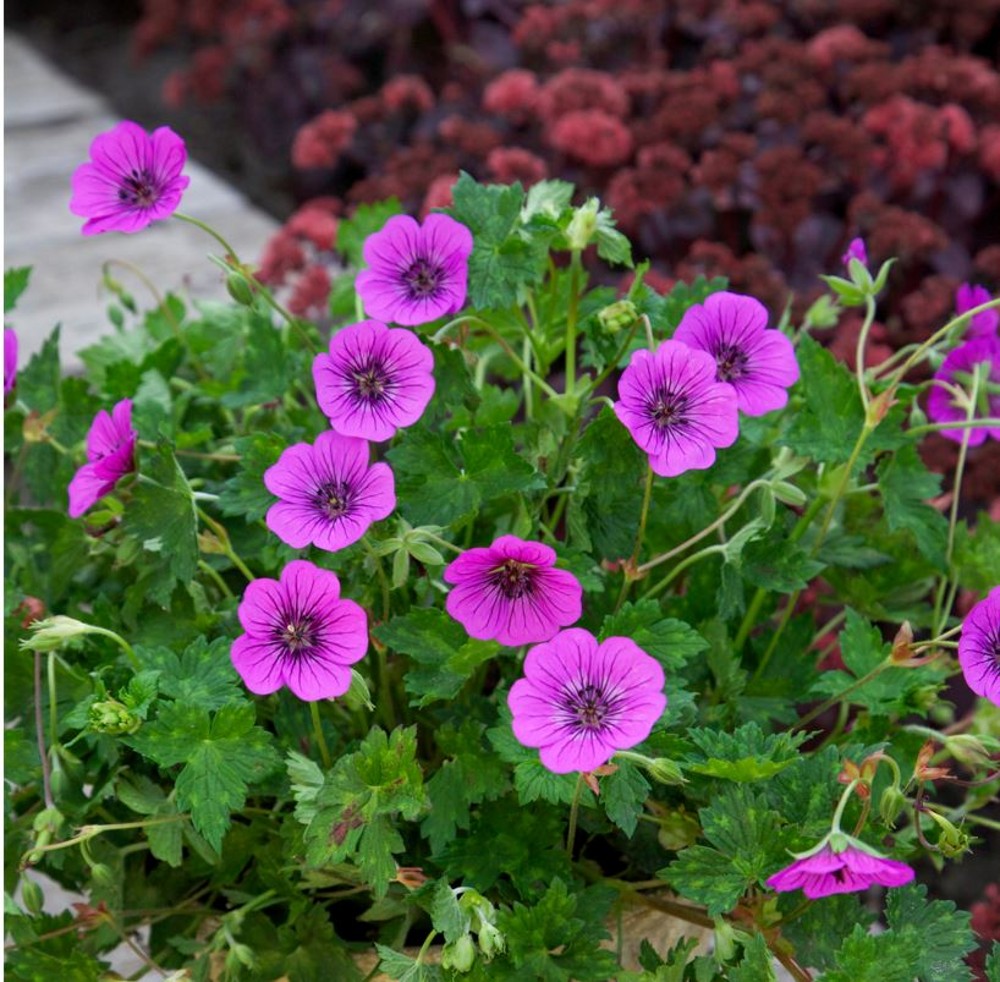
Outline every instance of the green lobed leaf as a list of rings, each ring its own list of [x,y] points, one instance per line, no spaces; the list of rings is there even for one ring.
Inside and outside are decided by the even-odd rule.
[[[953,561],[957,580],[970,589],[985,594],[1000,582],[1000,522],[992,520],[986,511],[977,516],[973,528],[964,521],[957,523]]]
[[[851,933],[843,942],[836,956],[836,967],[821,977],[821,982],[913,982],[920,960],[920,949],[924,939],[914,932],[899,933],[890,931],[877,935],[871,934],[860,925],[856,925]]]
[[[599,636],[601,640],[613,636],[623,636],[631,638],[641,649],[656,659],[668,672],[678,670],[693,657],[708,648],[708,642],[694,628],[682,621],[674,618],[663,618],[660,602],[650,599],[644,599],[637,602],[626,603],[618,612],[608,615],[602,623]]]
[[[288,443],[284,436],[268,430],[237,438],[234,442],[236,452],[241,458],[238,466],[232,476],[225,483],[219,495],[219,508],[225,516],[242,516],[248,524],[260,521],[277,498],[268,491],[263,482],[263,472],[276,463]]]
[[[640,769],[629,760],[615,760],[616,771],[601,780],[601,793],[600,800],[609,818],[629,839],[633,835],[638,824],[638,818],[649,795],[650,784]]]
[[[763,935],[755,932],[750,939],[744,946],[742,958],[738,965],[729,971],[729,982],[776,982],[776,977],[773,966],[773,957]]]
[[[143,665],[158,672],[158,687],[160,692],[186,705],[213,710],[241,698],[242,692],[239,677],[229,657],[230,638],[218,638],[210,642],[199,635],[179,656],[168,648],[160,647],[151,648],[137,647],[136,652]]]
[[[430,912],[434,928],[444,936],[446,942],[454,942],[468,931],[469,918],[459,907],[458,900],[447,879],[441,879],[435,884],[430,905]]]
[[[29,266],[6,269],[4,273],[4,310],[5,314],[14,309],[19,299],[27,288],[33,268]]]
[[[919,937],[919,958],[915,972],[922,982],[967,982],[973,974],[964,961],[964,956],[977,947],[977,940],[970,926],[971,916],[968,912],[958,910],[953,902],[941,900],[927,900],[927,887],[921,884],[910,884],[903,887],[889,890],[886,899],[886,918],[892,932],[912,932],[911,936]]]
[[[688,730],[688,737],[702,753],[688,756],[687,769],[709,776],[739,782],[756,781],[772,777],[799,759],[799,747],[810,737],[808,732],[797,733],[785,732],[765,736],[757,722],[749,722],[732,733],[707,728]]]
[[[824,897],[820,903],[810,903],[800,915],[782,924],[782,933],[793,944],[799,963],[822,970],[833,967],[837,953],[845,936],[858,925],[866,934],[876,916],[865,906],[863,894],[851,893]],[[788,894],[782,899],[792,909],[800,905],[799,894]]]
[[[673,863],[657,872],[657,876],[666,880],[679,894],[705,906],[709,915],[713,917],[720,916],[732,910],[740,900],[746,888],[746,880],[734,867],[729,857],[714,848],[698,845],[685,848]]]
[[[906,446],[883,459],[876,469],[880,494],[884,503],[886,521],[891,531],[909,530],[920,553],[937,568],[943,570],[945,566],[944,557],[948,532],[948,522],[940,512],[926,503],[927,499],[935,497],[940,493],[941,477],[927,470],[914,446]]]
[[[55,407],[59,401],[60,381],[60,367],[59,346],[61,329],[57,326],[46,339],[41,347],[18,372],[17,383],[17,399],[36,412],[43,413]]]
[[[365,203],[357,206],[350,218],[342,220],[338,223],[336,249],[347,258],[352,266],[361,266],[363,262],[363,245],[368,236],[381,230],[389,219],[395,215],[402,213],[402,206],[397,198],[393,197],[386,200],[374,203]]]
[[[376,948],[380,958],[378,967],[380,971],[397,982],[441,982],[442,976],[440,966],[419,962],[411,957],[396,951],[382,944],[376,943]]]

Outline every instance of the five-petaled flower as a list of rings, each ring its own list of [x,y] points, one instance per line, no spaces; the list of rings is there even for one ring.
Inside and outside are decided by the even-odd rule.
[[[126,398],[115,405],[110,416],[104,409],[97,414],[86,437],[86,453],[88,462],[78,469],[68,487],[70,517],[79,518],[99,499],[113,490],[118,480],[135,469],[135,451],[137,435],[131,424],[132,401]]]
[[[412,326],[423,324],[459,311],[466,300],[469,257],[473,248],[473,237],[468,228],[448,216],[436,213],[427,216],[422,225],[410,216],[400,215],[390,218],[381,231],[370,235],[364,243],[363,256],[368,268],[359,273],[356,280],[356,289],[368,314],[383,321]]]
[[[644,350],[636,351],[618,383],[619,401],[614,404],[614,411],[641,449],[647,453],[653,471],[662,476],[677,476],[690,469],[706,469],[715,462],[716,448],[731,446],[738,436],[737,398],[733,385],[716,380],[716,362],[710,354],[670,339],[660,344],[655,353]]]
[[[973,692],[1000,706],[1000,586],[995,586],[986,598],[975,604],[964,620],[958,648],[958,659],[967,684]]]
[[[388,440],[401,428],[411,425],[420,418],[434,392],[433,354],[412,332],[404,329],[390,329],[379,321],[367,320],[344,328],[331,337],[328,355],[322,352],[314,359],[313,372],[318,403],[334,429],[345,435],[375,441]]]
[[[985,382],[1000,386],[1000,338],[993,336],[978,336],[950,351],[934,376],[934,383],[943,382],[960,387],[971,397],[969,390],[973,372],[982,371],[987,376]],[[968,409],[957,401],[944,385],[934,384],[928,397],[927,410],[929,418],[936,423],[963,422],[969,420]],[[957,443],[967,439],[969,447],[981,445],[990,437],[1000,441],[1000,427],[974,426],[970,428],[957,427],[940,430],[941,435]],[[981,390],[976,403],[983,402],[990,417],[1000,417],[1000,394],[991,393],[985,396]]]
[[[992,298],[988,291],[983,286],[964,283],[956,290],[955,305],[956,314],[961,315],[983,304],[990,302]],[[974,315],[970,320],[966,332],[966,338],[979,337],[996,337],[998,325],[1000,325],[1000,310],[993,308]]]
[[[716,381],[730,383],[736,391],[738,408],[747,415],[756,416],[784,407],[787,403],[787,388],[798,380],[799,372],[791,340],[777,330],[767,329],[768,315],[765,306],[751,297],[724,291],[709,295],[704,302],[687,309],[672,339],[707,352],[715,359],[717,367]]]
[[[471,637],[482,640],[495,640],[504,645],[513,646],[548,640],[560,629],[577,621],[582,613],[582,586],[571,573],[555,568],[556,552],[544,544],[506,535],[497,539],[489,547],[468,549],[445,568],[444,581],[454,586],[446,600],[446,611],[464,626]]]
[[[237,613],[245,632],[234,640],[231,649],[232,662],[249,690],[257,695],[267,695],[286,685],[300,700],[313,701],[340,696],[347,692],[351,682],[351,665],[364,657],[368,646],[367,614],[357,603],[340,597],[340,582],[335,574],[303,559],[286,564],[278,580],[262,578],[252,581],[247,587]]]
[[[183,140],[168,127],[161,127],[149,134],[135,122],[123,121],[110,130],[95,137],[90,148],[91,159],[78,167],[72,177],[71,212],[87,219],[82,230],[85,235],[114,231],[133,233],[146,228],[151,222],[169,217],[177,208],[190,179],[180,174],[186,162],[186,148]]]
[[[901,886],[913,880],[915,875],[914,870],[905,863],[885,857],[866,844],[839,831],[830,834],[811,850],[798,856],[795,861],[770,877],[766,884],[776,891],[785,892],[801,889],[809,899],[816,899],[835,894],[862,891],[874,885],[889,887]]]
[[[388,465],[382,462],[369,466],[369,444],[364,440],[328,431],[319,435],[314,444],[299,443],[285,449],[275,464],[264,472],[263,481],[268,490],[280,499],[267,512],[266,521],[268,528],[291,547],[302,548],[310,544],[327,551],[337,551],[359,540],[373,522],[386,518],[396,505],[393,474]]]
[[[554,773],[590,772],[608,762],[617,751],[629,749],[646,739],[667,705],[662,666],[627,637],[609,637],[600,643],[586,630],[575,628],[559,632],[549,641],[531,648],[524,662],[524,677],[515,682],[508,695],[514,735],[522,745],[539,749],[541,764]]]

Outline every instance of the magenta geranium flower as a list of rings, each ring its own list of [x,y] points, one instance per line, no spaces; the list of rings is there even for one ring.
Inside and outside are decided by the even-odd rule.
[[[834,831],[810,851],[799,855],[795,861],[769,878],[766,885],[777,891],[784,892],[802,889],[807,898],[816,899],[834,894],[862,891],[874,885],[889,887],[901,886],[913,880],[915,875],[914,870],[905,863],[887,858],[866,844],[839,831]]]
[[[526,747],[539,748],[541,764],[554,773],[589,772],[607,763],[616,752],[630,748],[645,740],[667,706],[662,666],[627,637],[609,637],[599,644],[590,632],[576,628],[559,632],[552,639],[531,649],[524,662],[524,677],[515,682],[508,695],[514,735]]]
[[[673,336],[674,340],[707,352],[715,359],[717,367],[716,381],[730,383],[736,391],[738,408],[747,415],[756,416],[784,407],[787,403],[787,388],[799,379],[799,371],[791,341],[777,329],[767,329],[768,316],[766,308],[754,298],[724,291],[711,294],[702,304],[693,306],[687,310]]]
[[[382,230],[369,236],[364,244],[363,256],[368,268],[357,275],[356,288],[368,314],[380,320],[411,326],[423,324],[459,311],[463,306],[466,298],[469,257],[473,248],[473,236],[467,227],[444,214],[430,214],[420,225],[410,216],[400,215],[390,218]]]
[[[955,306],[956,314],[961,315],[974,308],[990,301],[992,298],[988,291],[982,286],[963,283],[956,292]],[[981,312],[970,319],[966,332],[966,338],[986,336],[995,338],[1000,320],[1000,310],[996,308]]]
[[[97,414],[86,437],[86,453],[88,462],[77,470],[68,487],[70,518],[80,517],[99,499],[113,490],[118,480],[135,469],[135,451],[137,434],[131,425],[132,400],[126,398],[115,405],[110,416],[104,409]]]
[[[307,561],[297,559],[284,567],[279,580],[257,579],[248,584],[237,613],[245,632],[234,641],[231,648],[232,662],[249,690],[257,695],[267,695],[286,685],[300,699],[314,701],[343,695],[351,685],[351,666],[365,655],[368,645],[367,614],[357,603],[340,597],[340,584],[336,575]]]
[[[392,469],[385,463],[369,464],[369,444],[364,440],[328,431],[319,435],[314,444],[299,443],[284,450],[276,463],[263,474],[266,488],[280,499],[267,511],[266,520],[268,528],[293,548],[303,548],[310,544],[329,551],[339,550],[359,540],[373,522],[387,517],[396,506]]]
[[[671,339],[660,344],[655,353],[644,350],[636,351],[618,383],[619,400],[614,406],[615,413],[637,443],[648,455],[653,471],[662,476],[677,476],[691,469],[704,469],[714,464],[716,448],[729,447],[738,437],[737,397],[733,385],[716,381],[716,363],[711,354]]]
[[[18,350],[18,340],[15,331],[9,328],[5,328],[4,333],[4,395],[8,395],[15,387],[16,381]]]
[[[958,659],[968,686],[975,693],[986,698],[995,704],[1000,706],[1000,585],[992,589],[986,598],[974,605],[964,620],[958,648]]]
[[[934,376],[934,381],[944,381],[968,391],[969,385],[968,378],[980,364],[988,364],[988,380],[995,385],[1000,384],[1000,338],[983,336],[965,342],[950,352]],[[956,403],[948,390],[939,385],[932,385],[928,398],[927,408],[928,416],[936,423],[947,423],[964,421],[968,418],[966,408]],[[941,435],[960,443],[966,435],[970,446],[979,446],[989,437],[1000,440],[1000,427],[985,427],[960,428],[940,430]],[[990,417],[1000,416],[1000,394],[988,394],[983,401]]]
[[[454,586],[446,600],[446,611],[464,626],[471,637],[483,640],[495,640],[504,645],[515,646],[547,640],[560,629],[577,621],[582,613],[582,586],[571,573],[555,568],[556,552],[544,544],[506,535],[499,538],[488,547],[469,549],[447,566],[444,572],[444,581]]]
[[[857,237],[852,239],[841,259],[844,266],[849,266],[850,259],[856,259],[867,267],[868,259],[866,245],[863,238]]]
[[[411,425],[420,418],[434,392],[433,354],[412,332],[404,329],[390,329],[379,321],[368,320],[343,328],[331,337],[329,354],[320,354],[314,359],[313,370],[318,403],[335,430],[345,435],[375,441],[389,440],[398,429]]]
[[[168,127],[161,127],[149,134],[135,122],[123,121],[110,130],[95,137],[90,146],[91,160],[79,166],[72,176],[71,212],[87,219],[82,230],[85,235],[114,231],[133,233],[146,228],[151,222],[169,217],[177,208],[190,179],[180,174],[186,162],[186,148],[183,140]]]

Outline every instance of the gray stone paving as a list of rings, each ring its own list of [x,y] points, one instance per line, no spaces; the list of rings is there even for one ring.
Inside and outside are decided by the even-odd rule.
[[[114,258],[138,266],[162,290],[178,290],[192,298],[222,298],[225,294],[220,270],[206,259],[207,253],[219,251],[214,242],[201,231],[178,221],[160,222],[133,236],[116,233],[85,237],[80,232],[83,220],[68,211],[72,170],[87,159],[89,144],[96,134],[112,127],[119,120],[101,98],[62,74],[19,37],[8,30],[4,40],[5,87],[4,268],[33,265],[31,285],[7,321],[19,333],[21,363],[38,348],[57,323],[62,323],[62,354],[65,367],[72,371],[81,365],[75,354],[111,329],[105,314],[109,299],[101,293],[102,264]],[[278,223],[248,202],[243,195],[190,159],[185,171],[191,178],[181,209],[218,229],[246,261],[255,261]],[[119,267],[115,273],[142,305],[152,302],[136,277]]]

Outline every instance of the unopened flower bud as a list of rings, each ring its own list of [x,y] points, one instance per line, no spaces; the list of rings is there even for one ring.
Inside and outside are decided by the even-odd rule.
[[[70,640],[99,630],[85,623],[64,615],[57,615],[34,622],[31,626],[32,635],[20,642],[23,649],[39,652],[49,652],[57,649]]]
[[[894,829],[896,821],[906,805],[906,800],[899,788],[894,785],[890,785],[883,791],[879,803],[879,815],[884,825],[890,829]]]
[[[115,884],[115,877],[110,867],[103,863],[95,863],[89,868],[94,885],[104,888],[109,888]]]
[[[597,230],[597,215],[600,201],[596,198],[591,198],[583,205],[573,210],[573,216],[566,230],[566,235],[571,249],[577,251],[583,251],[591,242]]]
[[[931,810],[927,810],[923,813],[927,815],[938,825],[941,831],[936,844],[943,854],[949,858],[955,858],[969,851],[971,840],[970,836],[941,815]]]
[[[349,709],[354,710],[365,708],[371,712],[375,709],[367,682],[355,669],[351,669],[351,681],[348,691],[339,698]]]
[[[242,965],[246,968],[251,969],[255,967],[255,959],[253,951],[249,946],[238,942],[231,945],[230,949],[226,957],[226,968],[234,974],[238,972],[238,965]]]
[[[37,882],[25,876],[21,882],[21,899],[26,910],[31,914],[38,915],[42,913],[44,901],[43,891]]]
[[[624,299],[602,308],[597,314],[598,321],[605,333],[613,335],[631,326],[639,317],[638,309],[632,301]]]
[[[893,640],[892,649],[890,657],[894,664],[906,664],[913,656],[912,648],[913,636],[913,631],[908,621],[904,621],[898,630]]]
[[[494,956],[503,952],[506,947],[505,935],[491,923],[481,921],[478,934],[478,941],[481,952],[487,960],[491,960]]]
[[[249,307],[253,305],[254,301],[254,295],[253,288],[245,276],[235,271],[228,274],[226,278],[226,287],[227,291],[233,300],[239,304]]]
[[[95,702],[88,709],[88,728],[95,732],[115,736],[134,733],[142,726],[142,719],[123,704],[113,699]]]
[[[788,482],[782,481],[775,481],[771,486],[774,496],[783,503],[795,507],[800,507],[805,505],[807,501],[807,496],[800,488]]]
[[[441,967],[463,973],[470,971],[475,961],[476,952],[471,936],[463,933],[456,941],[445,944],[442,950]]]

